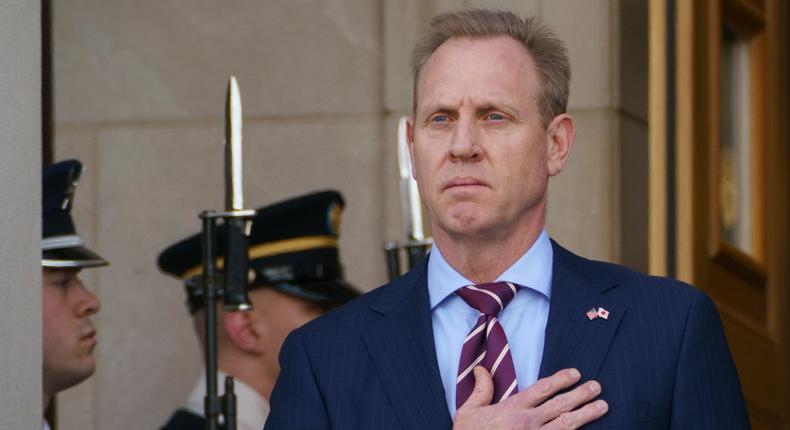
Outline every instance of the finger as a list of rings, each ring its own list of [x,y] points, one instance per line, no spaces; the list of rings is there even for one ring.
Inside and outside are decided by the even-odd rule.
[[[557,430],[576,429],[583,425],[598,419],[608,412],[608,404],[603,400],[597,400],[583,406],[583,407],[573,411],[564,413],[542,427],[541,430]]]
[[[601,385],[595,381],[589,381],[572,390],[555,396],[533,410],[543,423],[549,422],[562,415],[578,408],[582,405],[589,403],[601,393]]]
[[[474,372],[475,382],[474,388],[470,396],[464,404],[458,409],[471,408],[490,405],[493,397],[494,385],[491,377],[488,371],[483,366],[476,366],[473,371]]]
[[[518,394],[512,396],[507,400],[520,402],[525,407],[534,407],[542,403],[559,391],[569,387],[578,382],[581,376],[578,370],[574,369],[565,369],[557,372],[553,375],[539,380]]]

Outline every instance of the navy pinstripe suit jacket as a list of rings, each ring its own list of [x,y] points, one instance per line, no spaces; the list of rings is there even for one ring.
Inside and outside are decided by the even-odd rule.
[[[704,293],[678,281],[642,275],[620,266],[583,259],[552,242],[554,251],[552,294],[540,375],[544,377],[564,368],[577,367],[585,380],[597,379],[603,387],[601,397],[611,405],[608,413],[598,421],[588,424],[585,429],[749,429],[749,425],[738,378],[714,304]],[[437,366],[427,288],[425,263],[411,272],[294,331],[285,342],[280,355],[281,373],[274,389],[266,429],[448,429],[452,427]],[[608,319],[589,320],[585,314],[591,307],[603,307],[611,312]]]

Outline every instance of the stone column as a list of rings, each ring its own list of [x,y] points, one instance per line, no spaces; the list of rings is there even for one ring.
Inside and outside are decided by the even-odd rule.
[[[0,392],[0,429],[34,429],[40,427],[42,416],[41,355],[41,224],[40,220],[41,206],[41,73],[40,3],[22,0],[4,1],[0,14],[0,101],[0,182],[0,271],[3,280],[0,284]]]

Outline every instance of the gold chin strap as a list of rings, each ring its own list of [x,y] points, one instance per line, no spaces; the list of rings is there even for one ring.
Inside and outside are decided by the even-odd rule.
[[[322,235],[320,236],[313,236],[301,237],[260,244],[249,248],[249,256],[250,260],[282,254],[320,248],[337,248],[338,244],[338,238],[331,236]],[[201,263],[182,273],[180,277],[183,279],[188,279],[202,273],[203,267]],[[223,268],[224,263],[224,259],[218,256],[216,264],[218,270]]]

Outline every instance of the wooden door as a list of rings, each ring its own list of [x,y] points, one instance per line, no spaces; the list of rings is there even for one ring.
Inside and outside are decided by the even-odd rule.
[[[706,291],[717,304],[741,379],[752,425],[756,429],[790,429],[790,273],[790,142],[788,132],[788,66],[790,12],[785,0],[661,0],[651,2],[651,221],[651,271],[687,281]]]

